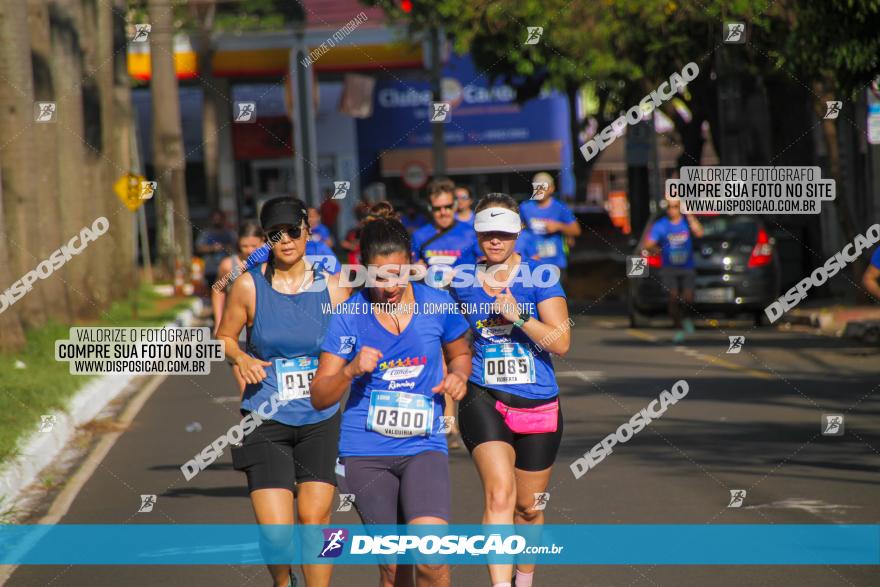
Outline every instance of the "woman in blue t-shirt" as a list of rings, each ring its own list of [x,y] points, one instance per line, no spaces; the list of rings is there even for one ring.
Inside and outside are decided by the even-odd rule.
[[[472,284],[453,287],[452,293],[465,312],[473,334],[473,365],[466,398],[459,404],[459,424],[463,440],[471,453],[484,485],[485,509],[482,522],[489,524],[542,524],[546,498],[535,499],[545,493],[562,436],[563,420],[558,399],[559,390],[550,354],[565,355],[570,346],[570,323],[565,294],[558,282],[559,270],[556,266],[525,258],[515,250],[517,237],[523,226],[516,203],[509,195],[496,193],[485,196],[477,205],[474,225],[480,247],[486,259],[486,270],[476,272]],[[488,565],[494,587],[511,585],[512,565]],[[535,565],[519,564],[516,571],[516,587],[531,586]]]
[[[350,385],[351,390],[343,413],[340,440],[340,489],[355,495],[354,504],[365,524],[448,524],[450,513],[450,486],[443,416],[445,394],[454,401],[463,398],[471,368],[471,353],[465,335],[469,327],[447,292],[409,281],[405,272],[410,262],[410,236],[388,203],[379,202],[366,219],[360,235],[361,260],[380,273],[371,284],[336,309],[323,344],[318,370],[312,385],[311,403],[318,411],[337,403]],[[418,585],[450,585],[447,565],[417,565]],[[379,566],[381,585],[410,584],[412,567],[387,563]]]

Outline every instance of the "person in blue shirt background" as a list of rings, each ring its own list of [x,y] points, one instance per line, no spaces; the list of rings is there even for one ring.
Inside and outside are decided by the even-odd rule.
[[[872,254],[869,265],[863,275],[862,283],[869,293],[873,296],[876,301],[880,302],[880,246]]]
[[[455,188],[455,198],[457,206],[456,219],[469,224],[473,227],[474,218],[474,214],[471,209],[472,203],[472,198],[470,189],[465,186],[459,186]]]
[[[455,216],[456,205],[453,193],[455,188],[453,182],[447,179],[442,179],[431,182],[428,187],[429,205],[433,222],[415,231],[412,237],[413,262],[422,262],[429,266],[440,265],[454,267],[461,264],[475,264],[479,252],[475,234],[472,225],[457,220]]]
[[[660,251],[662,260],[661,277],[663,285],[668,291],[668,311],[676,329],[684,329],[676,333],[674,342],[683,342],[685,332],[690,333],[694,331],[693,322],[686,314],[694,299],[695,272],[693,254],[693,236],[700,238],[703,234],[702,224],[692,215],[685,215],[681,213],[679,200],[667,199],[666,216],[659,219],[652,226],[644,247],[651,252]]]
[[[425,263],[428,267],[453,267],[475,264],[480,254],[476,237],[472,224],[458,220],[455,214],[457,205],[454,197],[455,185],[450,179],[438,179],[431,182],[428,187],[429,205],[432,218],[432,224],[427,225],[414,232],[412,238],[413,261]],[[457,420],[453,418],[456,412],[454,402],[449,402],[446,407],[446,417],[452,417],[453,425],[449,433],[449,448],[460,448],[461,444]],[[428,273],[427,279],[433,279],[435,285],[443,281],[447,273],[443,271]]]
[[[322,223],[320,213],[318,209],[313,207],[308,209],[308,218],[311,234],[310,240],[314,242],[320,242],[332,249],[333,245],[333,239],[330,232],[330,229]]]
[[[520,206],[520,214],[527,228],[534,237],[540,261],[555,265],[564,271],[567,267],[566,238],[575,238],[581,234],[581,228],[574,215],[568,206],[554,197],[555,185],[553,178],[549,173],[539,172],[533,178],[533,186],[538,185],[534,190],[533,199],[523,202]]]
[[[396,277],[378,278],[335,310],[323,344],[317,372],[311,386],[311,404],[319,411],[338,402],[350,386],[350,393],[343,413],[339,448],[340,460],[338,472],[341,491],[355,495],[354,504],[365,524],[449,524],[451,496],[446,439],[443,433],[444,394],[454,401],[464,397],[471,367],[471,355],[466,336],[468,324],[457,310],[448,292],[410,281],[399,273],[410,261],[410,237],[386,201],[374,205],[361,230],[360,247],[363,263],[383,268]],[[381,585],[413,584],[410,565],[380,564]],[[448,565],[417,565],[418,584],[449,586]]]

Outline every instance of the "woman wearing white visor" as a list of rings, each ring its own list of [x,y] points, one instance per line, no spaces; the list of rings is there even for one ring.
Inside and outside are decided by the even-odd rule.
[[[452,287],[452,293],[463,308],[476,310],[466,315],[474,335],[472,372],[468,384],[468,395],[460,402],[459,421],[462,437],[472,456],[484,486],[485,508],[482,522],[488,524],[543,524],[545,499],[535,499],[545,493],[561,439],[563,421],[558,399],[559,391],[550,354],[564,355],[570,347],[570,324],[565,294],[558,282],[558,268],[525,258],[514,250],[522,225],[516,202],[508,195],[496,193],[485,196],[477,205],[474,225],[480,247],[486,258],[486,272],[478,271],[471,287]],[[510,587],[513,573],[512,564],[491,564],[489,570],[493,587]],[[534,564],[517,564],[516,587],[531,587],[534,571]]]

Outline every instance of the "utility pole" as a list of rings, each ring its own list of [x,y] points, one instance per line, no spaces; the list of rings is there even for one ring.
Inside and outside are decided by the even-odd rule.
[[[431,75],[432,102],[442,102],[442,96],[441,34],[438,26],[432,25],[430,29]],[[444,122],[431,122],[432,130],[433,177],[442,177],[447,174],[444,135]],[[429,107],[429,120],[432,111]]]

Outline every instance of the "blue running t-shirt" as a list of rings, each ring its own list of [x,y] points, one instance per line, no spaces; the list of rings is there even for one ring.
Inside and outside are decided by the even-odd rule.
[[[551,399],[558,395],[558,386],[549,352],[539,348],[524,332],[500,315],[489,311],[495,298],[487,293],[475,278],[472,285],[452,288],[451,293],[459,303],[474,335],[472,372],[470,380],[480,385],[530,399]],[[526,275],[522,267],[510,286],[510,290],[519,305],[535,319],[539,318],[537,307],[540,302],[556,297],[565,298],[565,294],[557,279],[545,279],[545,273],[537,270],[544,262],[524,258],[523,263],[532,277],[539,276],[543,282],[552,281],[544,287],[536,285],[524,285]]]
[[[656,221],[652,227],[649,234],[650,240],[657,242],[661,248],[663,267],[669,267],[694,268],[693,250],[691,234],[687,221],[683,216],[677,222],[673,222],[665,215]]]
[[[351,361],[364,346],[375,348],[383,354],[375,371],[354,379],[342,417],[339,456],[409,456],[432,450],[447,453],[446,436],[440,432],[445,401],[443,394],[435,394],[430,390],[443,380],[443,356],[440,345],[456,340],[467,332],[468,324],[455,308],[454,302],[447,292],[414,282],[412,286],[417,311],[400,335],[393,334],[384,327],[373,313],[367,290],[361,291],[342,304],[332,316],[321,350]]]
[[[463,264],[474,264],[481,254],[478,248],[476,234],[472,225],[465,222],[456,221],[455,225],[446,233],[430,242],[427,246],[422,246],[438,233],[438,229],[432,224],[424,226],[414,232],[412,236],[412,243],[413,261],[423,261],[430,266],[436,265],[455,266]]]
[[[557,199],[553,198],[548,206],[542,208],[537,201],[531,200],[523,202],[520,206],[520,214],[523,221],[534,237],[539,257],[543,262],[553,264],[560,268],[567,268],[567,260],[564,245],[563,235],[559,232],[547,234],[546,221],[551,220],[567,224],[573,223],[577,219],[567,205]]]
[[[878,247],[871,256],[870,263],[874,268],[880,269],[880,247]]]

